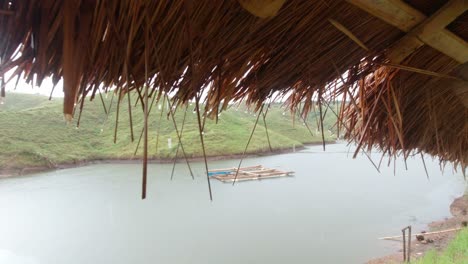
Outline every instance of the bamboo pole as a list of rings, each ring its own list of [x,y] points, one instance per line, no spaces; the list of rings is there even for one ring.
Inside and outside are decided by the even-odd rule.
[[[261,113],[263,118],[264,125],[266,134],[269,147],[270,152],[274,151],[273,150],[270,139],[267,125],[266,118],[267,115],[270,108],[271,102],[271,100],[267,107],[266,111],[262,111]]]
[[[137,143],[137,145],[134,152],[134,156],[136,156],[139,149],[140,144],[144,134],[144,127],[143,127],[140,133],[139,139]],[[156,97],[153,97],[153,98],[148,111],[148,116],[151,113],[155,100]],[[144,104],[143,102],[142,106]]]
[[[411,239],[412,227],[410,226],[408,226],[408,248],[407,261],[410,262],[411,252]]]
[[[410,235],[413,236],[424,235],[424,236],[428,235],[444,233],[458,231],[464,229],[462,228],[452,228],[454,229],[449,229],[437,231],[431,232],[421,233],[417,233]],[[392,236],[377,238],[380,240],[392,240],[400,238],[402,238],[402,235],[398,235],[400,236]]]
[[[192,179],[194,179],[194,176],[183,145],[181,138],[182,136],[183,126],[182,124],[182,129],[180,133],[179,132],[175,118],[174,112],[168,96],[166,96],[170,115],[172,119],[174,127],[178,140],[179,143],[177,148],[176,155],[177,156],[178,151],[179,147],[179,145],[182,151],[188,168],[191,175]],[[175,165],[174,165],[171,176],[171,180],[172,180],[174,171]],[[185,117],[186,113],[185,111],[184,118],[184,123],[185,121]]]
[[[242,155],[237,169],[236,174],[234,179],[233,184],[234,185],[238,175],[239,171],[240,168],[246,153],[249,145],[253,136],[259,120],[261,114],[260,114],[263,110],[264,105],[263,104],[260,110],[256,120],[250,136],[248,140]]]
[[[134,142],[134,136],[133,123],[132,112],[131,97],[129,89],[127,87],[127,92],[128,106],[129,120],[130,130],[131,138],[131,142]]]
[[[403,230],[402,228],[402,235],[403,241],[402,239],[403,245],[403,260],[405,263],[407,259],[406,248],[406,237],[405,233],[406,229],[405,227]]]
[[[98,90],[99,95],[104,111],[107,117],[108,114],[108,111],[102,95],[101,90],[99,87]]]
[[[202,128],[199,105],[199,96],[197,96],[196,99],[196,108],[197,118],[199,129],[199,133],[202,150],[203,154],[205,167],[207,180],[209,193],[210,201],[212,201],[213,200],[211,186],[209,174],[208,162],[207,161],[205,146],[204,141],[204,132],[202,129]]]
[[[145,74],[144,107],[144,143],[143,164],[142,187],[142,199],[146,199],[147,183],[147,173],[148,151],[148,109],[149,111],[148,102],[148,92],[149,88],[148,77],[148,71],[149,55],[148,51],[149,47],[148,43],[149,39],[149,31],[148,18],[146,17],[147,24],[145,28],[145,50],[144,48]]]
[[[158,154],[158,150],[160,133],[161,126],[163,114],[164,113],[165,103],[166,99],[165,101],[166,96],[169,103],[169,96],[165,94],[164,93],[162,100],[162,106],[160,114],[158,121],[156,133],[156,143],[155,150],[156,154]],[[172,110],[169,105],[169,111],[173,111]],[[156,98],[156,97],[157,96],[153,97]],[[159,103],[158,101],[157,103]]]
[[[116,116],[114,130],[114,144],[118,143],[117,142],[117,138],[118,128],[119,120],[120,104],[121,100],[122,92],[121,88],[117,88],[119,94],[118,97],[116,113]]]
[[[180,146],[180,142],[177,146],[177,147],[173,163],[172,172],[171,170],[171,175],[170,179],[173,180],[175,169],[178,157]],[[180,137],[182,137],[185,124],[186,117],[188,109],[188,105],[187,103],[185,110],[182,122],[180,133]],[[194,179],[193,174],[192,175],[192,179]]]

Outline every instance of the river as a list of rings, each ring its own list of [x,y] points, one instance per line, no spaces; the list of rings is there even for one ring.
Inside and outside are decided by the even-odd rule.
[[[362,263],[371,258],[394,252],[400,245],[390,241],[379,241],[378,237],[400,234],[404,226],[411,225],[417,230],[423,230],[427,223],[450,216],[449,204],[465,190],[465,183],[461,172],[454,173],[448,166],[442,174],[438,162],[426,157],[426,163],[430,178],[427,180],[420,156],[408,159],[408,171],[401,160],[397,163],[395,176],[393,164],[388,168],[386,158],[379,174],[364,155],[352,159],[345,144],[327,145],[327,153],[316,146],[294,153],[244,159],[243,166],[256,165],[295,171],[295,176],[283,178],[238,183],[234,186],[212,180],[214,200],[210,203],[203,163],[194,163],[195,181],[190,177],[184,163],[178,163],[174,180],[169,180],[172,164],[153,164],[149,165],[148,198],[141,201],[141,164],[98,164],[0,180],[0,264],[66,264],[110,263],[114,264],[191,263],[210,264],[227,263]],[[235,167],[239,160],[210,161],[210,168]],[[381,154],[376,153],[371,156],[378,161]]]

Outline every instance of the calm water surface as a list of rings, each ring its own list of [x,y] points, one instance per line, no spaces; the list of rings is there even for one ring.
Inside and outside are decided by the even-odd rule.
[[[400,161],[393,176],[393,165],[383,168],[380,175],[365,157],[359,156],[355,161],[346,155],[347,146],[338,144],[329,146],[324,154],[319,147],[311,147],[296,153],[246,159],[245,166],[262,164],[267,167],[296,171],[295,177],[238,183],[234,186],[212,180],[214,201],[210,203],[202,164],[193,164],[197,177],[192,181],[183,163],[177,165],[175,180],[169,181],[172,165],[151,164],[147,200],[140,200],[141,182],[141,164],[102,164],[0,180],[0,264],[64,264],[111,263],[115,264],[140,263],[200,263],[204,264],[235,263],[362,263],[371,258],[394,252],[399,245],[389,241],[378,241],[377,237],[400,234],[401,227],[412,225],[418,230],[424,229],[426,223],[450,216],[449,204],[465,190],[465,183],[461,173],[454,173],[448,167],[442,175],[437,161],[425,160],[431,177],[428,182],[419,156],[408,161],[408,172]],[[210,168],[235,167],[238,160],[210,162]]]

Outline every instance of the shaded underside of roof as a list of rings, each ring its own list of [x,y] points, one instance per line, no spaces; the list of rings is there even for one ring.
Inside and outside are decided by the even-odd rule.
[[[88,96],[92,98],[102,90],[112,89],[120,97],[127,91],[137,90],[142,100],[145,83],[150,88],[149,97],[157,96],[165,92],[173,95],[174,104],[182,104],[206,94],[205,113],[217,114],[229,102],[243,99],[258,108],[274,96],[285,96],[291,109],[306,113],[317,108],[326,108],[327,102],[336,98],[347,101],[339,114],[339,126],[345,130],[348,138],[357,142],[359,149],[376,146],[391,155],[409,155],[412,150],[422,151],[465,167],[468,162],[467,66],[461,61],[450,57],[428,45],[422,45],[402,60],[395,63],[387,55],[398,42],[409,34],[347,1],[323,0],[286,0],[274,16],[263,18],[254,15],[235,0],[164,1],[110,0],[93,1],[29,0],[0,1],[3,12],[0,16],[0,74],[14,69],[14,75],[40,86],[45,77],[51,76],[55,83],[64,78],[64,114],[73,115],[81,98]],[[405,2],[429,18],[438,12],[448,1],[413,0]],[[445,28],[466,42],[468,36],[467,15],[466,11]]]

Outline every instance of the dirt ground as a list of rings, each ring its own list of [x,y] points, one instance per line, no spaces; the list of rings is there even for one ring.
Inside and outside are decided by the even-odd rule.
[[[453,217],[430,223],[428,232],[457,228],[462,227],[463,223],[468,221],[468,195],[465,195],[454,200],[450,207],[450,210]],[[439,251],[444,249],[448,244],[456,235],[456,232],[449,232],[437,234],[424,235],[424,241],[418,241],[412,236],[411,251],[411,260],[413,260],[424,255],[424,253],[432,249],[435,249]],[[399,252],[394,254],[371,260],[366,263],[370,264],[395,263],[403,263],[403,254],[401,249]],[[427,242],[432,240],[433,242],[429,243]]]

